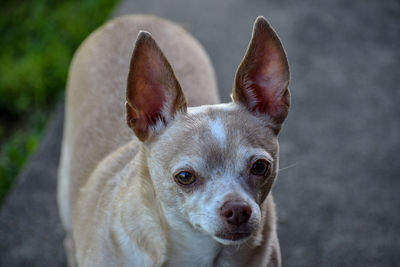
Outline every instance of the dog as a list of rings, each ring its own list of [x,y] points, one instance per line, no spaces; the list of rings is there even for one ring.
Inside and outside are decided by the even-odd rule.
[[[65,244],[69,266],[281,266],[280,249],[277,234],[275,205],[270,191],[278,172],[278,134],[288,113],[290,103],[288,62],[280,40],[265,18],[259,16],[255,22],[251,40],[246,53],[237,71],[233,87],[231,103],[219,104],[215,74],[209,58],[199,43],[186,31],[178,25],[160,18],[143,15],[131,15],[112,20],[90,35],[79,48],[72,61],[67,84],[65,121],[58,181],[58,201],[61,220],[66,232]]]

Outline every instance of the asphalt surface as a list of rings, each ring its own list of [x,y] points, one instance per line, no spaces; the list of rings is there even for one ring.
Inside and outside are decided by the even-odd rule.
[[[292,108],[281,134],[281,169],[274,191],[279,217],[279,234],[284,266],[399,266],[400,258],[400,105],[400,2],[393,0],[380,1],[364,0],[317,0],[229,1],[195,0],[136,1],[122,0],[114,16],[131,13],[144,13],[157,15],[182,24],[203,44],[215,66],[222,100],[228,101],[236,69],[246,49],[251,33],[252,24],[256,16],[263,15],[269,20],[280,36],[286,49],[291,67]],[[63,235],[57,215],[55,199],[55,182],[62,125],[62,112],[60,108],[51,122],[38,152],[33,156],[20,176],[19,183],[8,198],[0,213],[0,266],[65,266],[65,260],[61,245]]]

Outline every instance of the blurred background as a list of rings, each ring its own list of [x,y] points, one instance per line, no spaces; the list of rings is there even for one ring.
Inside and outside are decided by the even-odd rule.
[[[62,99],[70,60],[77,47],[88,34],[106,20],[117,3],[117,0],[74,0],[52,1],[46,0],[18,1],[6,0],[1,2],[0,21],[0,142],[0,203],[14,182],[16,176],[30,154],[36,149],[45,125],[56,104]]]
[[[0,19],[0,250],[0,266],[65,266],[65,258],[62,246],[63,233],[58,218],[55,199],[56,176],[62,130],[64,89],[69,63],[76,48],[89,33],[109,18],[132,13],[154,14],[179,23],[195,36],[206,49],[215,67],[222,101],[228,102],[236,69],[246,50],[255,18],[259,15],[265,16],[276,30],[286,48],[291,68],[292,109],[280,136],[281,152],[279,177],[273,191],[277,204],[279,220],[279,234],[284,266],[399,266],[400,256],[400,95],[400,2],[396,0],[301,0],[229,0],[223,1],[197,0],[70,0],[54,1],[44,0],[16,1],[6,0],[1,2]]]

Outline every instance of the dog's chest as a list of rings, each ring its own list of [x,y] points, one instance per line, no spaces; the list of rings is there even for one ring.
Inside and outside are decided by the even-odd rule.
[[[190,232],[179,233],[173,232],[170,233],[170,240],[167,259],[168,259],[167,265],[168,267],[185,266],[214,266],[219,254],[221,250],[221,246],[214,240],[208,236],[197,232],[190,231]]]

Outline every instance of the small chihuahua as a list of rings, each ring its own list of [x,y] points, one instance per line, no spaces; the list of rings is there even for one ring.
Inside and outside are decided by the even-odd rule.
[[[137,15],[118,18],[106,24],[91,35],[81,46],[75,55],[70,69],[66,102],[66,115],[59,173],[58,200],[62,222],[67,232],[65,243],[69,266],[171,266],[281,266],[279,242],[277,237],[275,207],[270,191],[278,172],[278,143],[277,136],[288,113],[290,103],[288,63],[281,42],[264,17],[258,17],[254,25],[253,35],[244,58],[237,71],[233,87],[233,103],[219,104],[214,72],[209,59],[200,44],[188,33],[176,24],[152,16]],[[132,57],[128,58],[134,45]]]

